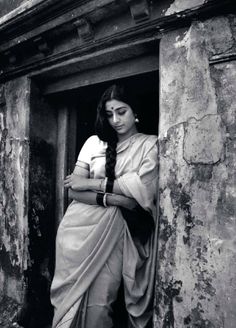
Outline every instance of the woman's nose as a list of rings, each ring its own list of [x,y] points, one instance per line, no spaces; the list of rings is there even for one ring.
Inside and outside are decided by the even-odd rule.
[[[113,116],[113,123],[119,122],[118,121],[119,119],[117,114],[114,113]]]

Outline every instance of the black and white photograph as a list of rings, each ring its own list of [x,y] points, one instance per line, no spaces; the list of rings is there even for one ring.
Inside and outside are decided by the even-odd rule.
[[[236,0],[0,0],[0,328],[236,328]]]

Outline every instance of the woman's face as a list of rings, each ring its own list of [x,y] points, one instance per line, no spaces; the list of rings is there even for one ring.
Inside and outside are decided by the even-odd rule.
[[[118,137],[123,136],[121,137],[132,135],[136,130],[135,121],[135,117],[133,112],[130,106],[124,102],[120,101],[114,99],[106,102],[105,109],[108,121],[111,126],[117,133]]]

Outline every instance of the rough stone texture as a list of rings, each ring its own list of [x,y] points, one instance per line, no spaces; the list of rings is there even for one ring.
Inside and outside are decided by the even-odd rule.
[[[5,296],[1,302],[0,303],[0,314],[1,312],[0,321],[0,327],[3,328],[14,328],[15,316],[16,313],[18,309],[18,305],[15,301],[10,298]]]
[[[48,103],[42,99],[38,89],[31,82],[31,97],[30,106],[31,110],[30,119],[30,132],[29,130],[30,142],[29,173],[29,205],[28,218],[29,232],[28,236],[29,240],[29,249],[30,263],[27,269],[27,291],[25,296],[24,303],[18,314],[18,322],[24,327],[42,328],[48,325],[52,321],[53,309],[50,303],[50,289],[51,281],[54,269],[55,219],[55,169],[57,130],[57,118],[56,111],[49,107]]]
[[[25,78],[20,78],[14,81],[10,82],[1,87],[0,116],[0,190],[1,197],[0,200],[0,256],[1,260],[0,265],[0,283],[1,287],[0,296],[9,296],[16,302],[21,303],[24,290],[24,284],[23,273],[27,266],[27,262],[28,258],[27,253],[27,209],[28,171],[29,145],[28,134],[29,112],[29,81]]]
[[[188,9],[196,7],[202,5],[207,1],[205,0],[174,0],[170,7],[166,10],[165,15],[170,15],[174,13],[182,11]]]
[[[213,164],[218,162],[224,159],[224,148],[225,130],[222,123],[219,115],[209,115],[202,118],[201,120],[189,119],[185,125],[185,135],[183,148],[184,152],[183,156],[186,161],[190,164]]]
[[[233,48],[235,44],[235,30],[234,32],[231,25],[231,21],[230,16],[227,20],[226,18],[221,16],[222,17],[215,17],[205,22],[204,23],[204,28],[208,41],[206,44],[207,50],[209,53],[209,55],[214,55],[226,53],[230,51]],[[223,32],[222,30],[223,27]]]
[[[192,117],[199,120],[204,116],[217,113],[217,108],[216,101],[209,70],[208,54],[205,45],[205,31],[202,23],[194,23],[188,30],[176,31],[166,36],[162,41],[163,55],[170,64],[160,71],[160,79],[165,82],[165,87],[161,88],[161,93],[162,109],[160,114],[162,123],[165,128],[160,130],[161,135],[167,132],[170,127],[179,123],[185,122]],[[172,47],[167,48],[168,44],[172,44]],[[175,95],[178,91],[178,97]]]
[[[20,78],[0,86],[0,164],[1,168],[0,189],[1,196],[0,201],[0,283],[1,287],[0,294],[0,310],[1,315],[0,326],[9,328],[17,313],[18,321],[26,326],[30,323],[32,328],[41,328],[51,322],[52,310],[49,300],[49,290],[54,262],[54,242],[55,230],[54,208],[55,158],[55,153],[57,118],[56,113],[50,109],[47,103],[41,100],[37,90],[27,78]]]
[[[160,118],[160,222],[155,312],[155,328],[183,327],[216,328],[234,328],[236,324],[236,247],[236,198],[235,151],[236,147],[235,122],[236,108],[235,104],[236,94],[236,61],[209,66],[209,59],[212,55],[227,53],[235,47],[235,38],[230,22],[233,18],[221,17],[203,22],[195,22],[189,29],[172,32],[162,38],[160,47],[161,55],[160,63],[161,71]]]

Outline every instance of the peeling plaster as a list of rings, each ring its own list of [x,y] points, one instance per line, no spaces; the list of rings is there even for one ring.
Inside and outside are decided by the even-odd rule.
[[[1,138],[0,151],[0,160],[1,174],[0,192],[2,196],[0,203],[0,211],[2,219],[0,223],[0,255],[1,259],[0,268],[0,279],[3,285],[2,293],[6,296],[12,297],[18,302],[22,301],[24,284],[24,277],[23,273],[26,267],[27,261],[27,254],[26,250],[28,245],[27,238],[27,212],[25,209],[27,200],[25,191],[27,188],[28,141],[21,137],[26,135],[25,127],[27,127],[28,111],[27,101],[24,97],[28,86],[28,79],[21,78],[18,80],[5,84],[3,89],[5,101],[0,106],[0,134]]]
[[[236,93],[235,83],[236,79],[236,61],[231,61],[233,62],[219,64],[215,65],[211,68],[211,76],[214,86],[217,97],[217,111],[221,116],[222,120],[226,127],[228,134],[229,138],[236,139],[236,109],[235,105]]]
[[[221,119],[219,115],[205,115],[202,119],[198,120],[190,118],[185,125],[184,151],[184,157],[186,161],[190,164],[214,164],[220,161],[224,160],[225,129],[223,128]]]
[[[206,41],[202,22],[196,22],[188,29],[183,29],[169,33],[168,37],[161,40],[161,47],[166,48],[170,42],[175,46],[160,55],[160,59],[161,63],[160,68],[161,85],[160,94],[160,105],[163,109],[160,116],[160,122],[162,129],[159,136],[165,136],[169,128],[174,125],[185,122],[192,117],[199,119],[206,115],[217,114],[217,105],[214,86],[211,78],[209,66],[208,53],[205,45]],[[176,110],[171,111],[171,107]]]
[[[233,31],[232,31],[229,19],[226,17],[220,16],[222,17],[215,17],[204,22],[203,27],[204,34],[207,41],[206,44],[206,48],[209,53],[210,57],[212,55],[217,55],[229,52],[233,47],[234,46],[234,42]]]

